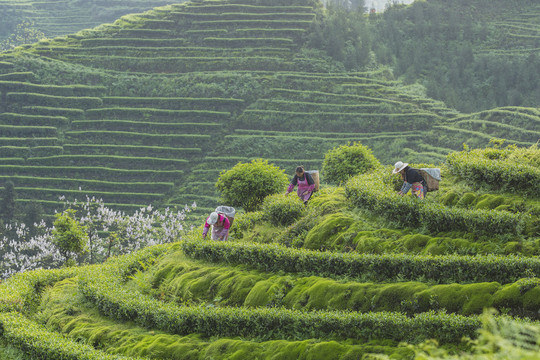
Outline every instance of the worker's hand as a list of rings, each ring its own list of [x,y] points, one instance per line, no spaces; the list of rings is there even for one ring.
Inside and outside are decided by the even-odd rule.
[[[289,194],[289,192],[287,192],[286,191],[285,196],[288,196]]]
[[[207,235],[205,234],[203,234],[202,238],[203,236],[203,239],[205,239]]]
[[[400,192],[399,190],[398,195],[403,196],[404,194],[401,190]]]

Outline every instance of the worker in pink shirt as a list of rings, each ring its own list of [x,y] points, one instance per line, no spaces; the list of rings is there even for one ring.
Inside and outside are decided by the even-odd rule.
[[[315,188],[315,183],[312,177],[309,173],[305,172],[303,166],[296,167],[296,173],[291,182],[287,190],[286,195],[293,191],[294,188],[297,184],[298,186],[297,194],[306,206],[308,201],[311,197]]]
[[[212,225],[211,240],[217,240],[224,241],[228,239],[229,230],[231,225],[229,220],[226,215],[220,214],[216,213],[218,212],[212,212],[205,222],[203,233],[203,238],[206,238],[209,229]]]

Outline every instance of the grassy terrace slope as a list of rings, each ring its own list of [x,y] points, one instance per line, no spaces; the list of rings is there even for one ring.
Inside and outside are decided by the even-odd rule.
[[[92,28],[106,22],[111,22],[123,15],[147,10],[153,7],[167,4],[169,2],[162,0],[116,0],[110,1],[90,0],[84,1],[74,0],[0,0],[0,16],[2,23],[0,27],[0,40],[9,36],[17,25],[23,21],[29,21],[33,23],[35,28],[43,32],[47,38],[76,32],[86,28]]]
[[[19,48],[0,57],[0,137],[2,182],[13,177],[21,203],[37,198],[52,209],[59,195],[82,198],[86,194],[102,197],[106,203],[129,210],[151,202],[156,205],[183,205],[195,200],[204,211],[216,205],[213,185],[219,172],[241,161],[264,157],[291,172],[297,164],[319,169],[324,152],[337,145],[358,140],[370,146],[383,162],[392,163],[397,158],[437,163],[450,151],[461,147],[464,134],[471,145],[485,145],[491,136],[506,134],[511,143],[530,145],[538,139],[538,115],[535,109],[499,109],[496,115],[476,114],[466,117],[423,95],[421,89],[396,82],[390,70],[384,68],[362,72],[345,72],[341,64],[304,45],[320,6],[316,1],[276,1],[263,5],[247,0],[231,1],[200,1],[166,6],[141,14],[125,16],[111,24]],[[527,130],[519,129],[524,121]]]
[[[508,147],[450,153],[439,193],[430,193],[424,201],[396,194],[395,187],[399,184],[386,166],[352,178],[343,188],[325,186],[287,226],[276,224],[271,212],[247,212],[235,218],[231,241],[202,240],[198,230],[178,243],[148,247],[136,253],[93,266],[21,273],[0,285],[0,350],[20,354],[20,358],[61,359],[361,359],[368,353],[392,359],[414,359],[414,348],[399,343],[417,344],[428,339],[437,339],[446,350],[464,357],[473,350],[461,340],[464,335],[475,339],[482,324],[480,314],[488,306],[515,317],[524,334],[531,334],[524,348],[538,350],[538,325],[540,302],[540,231],[538,148],[518,149]],[[508,172],[508,167],[520,168],[519,178]],[[500,352],[498,345],[485,351]],[[497,316],[494,323],[505,320]]]

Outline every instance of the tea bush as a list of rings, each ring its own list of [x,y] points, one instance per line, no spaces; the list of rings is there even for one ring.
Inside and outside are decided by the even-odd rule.
[[[276,195],[271,195],[265,198],[262,205],[262,210],[273,225],[278,226],[288,226],[294,222],[305,214],[305,207],[301,200],[296,196],[293,195],[287,196],[280,194],[274,194]]]
[[[231,169],[221,173],[216,183],[216,187],[221,195],[222,202],[231,206],[241,207],[248,211],[253,211],[259,207],[266,196],[284,191],[288,181],[283,169],[268,163],[268,161],[260,159],[256,159],[248,163],[244,163],[240,162]]]
[[[347,181],[350,177],[367,172],[381,165],[372,153],[370,149],[364,146],[360,143],[349,144],[336,147],[326,153],[323,163],[322,172],[325,177],[326,181],[333,183],[341,184]]]
[[[347,197],[356,206],[367,209],[375,213],[406,226],[418,227],[423,225],[433,232],[456,230],[465,231],[478,234],[520,234],[524,229],[526,218],[522,216],[505,211],[485,210],[472,210],[446,206],[438,202],[429,201],[429,198],[422,201],[409,196],[401,196],[397,194],[395,185],[397,177],[392,175],[390,169],[386,168],[372,173],[358,176],[351,179],[345,187]]]
[[[273,244],[228,243],[196,240],[183,241],[181,246],[185,254],[193,258],[214,262],[222,262],[232,264],[245,264],[268,272],[283,271],[297,273],[313,274],[318,276],[339,277],[345,276],[353,278],[370,279],[374,281],[386,281],[394,279],[416,280],[421,279],[434,281],[440,283],[463,282],[496,281],[503,284],[516,281],[521,278],[532,276],[540,277],[540,261],[536,257],[526,258],[519,256],[463,256],[459,255],[427,256],[398,254],[385,254],[381,255],[367,254],[323,252],[303,249],[295,249]]]
[[[532,195],[536,195],[540,193],[540,169],[535,165],[540,157],[540,150],[535,147],[525,150],[521,150],[510,148],[500,149],[490,148],[450,153],[447,157],[446,162],[451,173],[473,184],[486,184],[490,187],[497,190],[504,190],[510,192],[518,192]]]

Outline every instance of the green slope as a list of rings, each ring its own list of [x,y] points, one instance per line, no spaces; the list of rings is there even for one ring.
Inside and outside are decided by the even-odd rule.
[[[400,183],[389,167],[380,167],[354,177],[342,189],[326,186],[312,198],[304,215],[298,215],[290,226],[272,225],[272,213],[250,212],[236,217],[230,241],[201,240],[198,230],[178,243],[149,247],[130,255],[111,259],[104,264],[19,274],[0,285],[0,350],[21,358],[62,359],[358,359],[369,354],[396,359],[414,359],[414,354],[433,347],[435,358],[461,357],[480,359],[483,355],[505,358],[507,352],[517,359],[531,358],[522,353],[538,351],[538,316],[540,284],[540,245],[539,150],[497,146],[448,154],[439,193],[429,193],[425,200],[399,196],[394,188]],[[488,307],[516,317],[492,316],[485,322],[480,315]],[[415,345],[436,338],[436,345]],[[463,341],[463,336],[482,339],[477,342]],[[506,326],[513,331],[497,333]]]
[[[79,31],[86,28],[92,28],[106,22],[111,22],[123,15],[147,10],[153,7],[167,4],[167,1],[159,0],[121,0],[106,1],[92,0],[83,1],[77,0],[55,0],[41,1],[19,0],[0,0],[0,18],[2,22],[0,26],[0,41],[12,34],[15,30],[16,26],[24,21],[32,23],[34,28],[44,33],[46,37],[53,37]]]
[[[463,142],[479,145],[486,144],[492,136],[502,136],[511,127],[509,142],[531,145],[539,128],[535,119],[523,132],[514,128],[538,116],[535,109],[515,110],[524,114],[517,120],[503,109],[484,126],[484,115],[478,114],[466,118],[437,101],[427,98],[420,87],[402,85],[386,67],[360,72],[344,71],[342,64],[309,47],[306,41],[313,30],[315,15],[325,16],[318,4],[311,1],[287,1],[261,5],[250,1],[204,1],[163,7],[141,14],[125,16],[112,24],[24,47],[3,55],[0,65],[0,91],[2,96],[0,145],[5,153],[0,162],[4,178],[13,177],[20,201],[41,200],[50,210],[63,192],[69,197],[100,196],[108,203],[132,210],[149,202],[159,206],[179,206],[196,201],[203,212],[217,205],[213,185],[220,171],[242,161],[263,157],[291,172],[299,164],[318,169],[325,152],[332,147],[352,141],[361,141],[374,149],[374,153],[385,163],[392,163],[399,159],[439,163],[450,150],[460,148]],[[152,190],[152,182],[169,183],[169,189]]]

